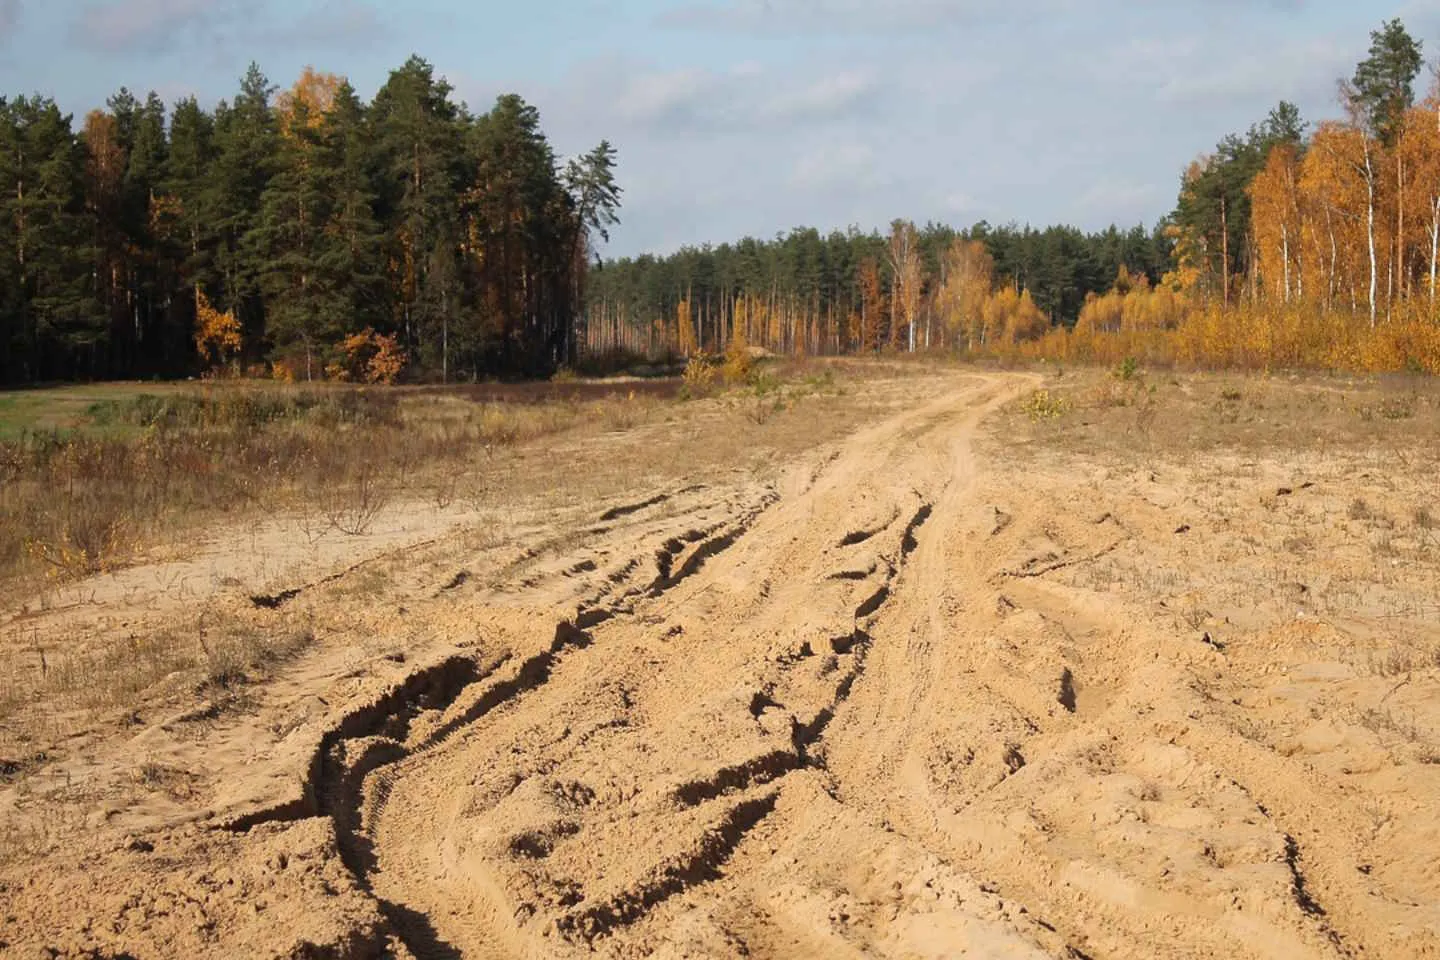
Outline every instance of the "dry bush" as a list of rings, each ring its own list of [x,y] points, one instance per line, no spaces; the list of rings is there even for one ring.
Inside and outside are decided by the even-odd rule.
[[[1054,395],[1048,390],[1041,389],[1034,392],[1024,399],[1021,404],[1021,409],[1033,423],[1057,419],[1069,410],[1070,404],[1066,398]]]
[[[392,484],[367,451],[357,451],[356,463],[350,464],[342,481],[322,485],[320,489],[319,505],[330,526],[347,535],[356,536],[367,534],[392,497]]]
[[[739,329],[728,344],[721,370],[721,376],[725,383],[732,385],[745,383],[750,376],[753,360],[747,342]]]
[[[708,355],[702,352],[697,352],[689,357],[682,378],[681,399],[692,399],[705,396],[712,390],[716,377],[716,366],[714,360]]]
[[[1275,370],[1285,369],[1440,374],[1440,328],[1420,305],[1399,305],[1391,316],[1372,327],[1366,315],[1324,310],[1312,303],[1246,304],[1228,309],[1192,303],[1161,287],[1151,291],[1131,291],[1123,301],[1101,298],[1089,305],[1074,328],[1055,327],[1040,338],[1013,343],[998,338],[978,353],[1005,359],[1113,366],[1130,358],[1151,368]]]

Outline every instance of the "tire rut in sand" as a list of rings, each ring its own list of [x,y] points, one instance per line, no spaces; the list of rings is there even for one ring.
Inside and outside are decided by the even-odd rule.
[[[459,948],[443,939],[426,913],[378,894],[370,881],[384,857],[371,834],[398,783],[494,711],[544,686],[567,656],[593,646],[592,628],[626,614],[634,597],[659,597],[699,571],[706,562],[733,546],[778,496],[768,490],[737,517],[671,537],[653,555],[656,575],[606,603],[607,597],[642,573],[645,563],[637,556],[606,572],[589,558],[560,569],[563,578],[595,574],[599,586],[569,619],[558,621],[550,644],[522,660],[507,652],[484,666],[473,656],[456,655],[418,671],[362,707],[350,711],[320,738],[299,800],[234,819],[224,826],[241,833],[263,823],[325,817],[333,822],[340,858],[361,886],[373,895],[396,935],[417,958],[461,956]],[[739,840],[774,807],[771,801],[742,800],[702,835],[695,847],[628,892],[557,919],[557,926],[578,937],[585,930],[594,935],[635,918],[676,891],[715,873]],[[556,844],[580,829],[576,824],[563,823],[511,839],[511,854],[519,859],[544,860]],[[625,515],[669,500],[663,497],[619,514]],[[574,785],[574,796],[584,796],[584,785]]]

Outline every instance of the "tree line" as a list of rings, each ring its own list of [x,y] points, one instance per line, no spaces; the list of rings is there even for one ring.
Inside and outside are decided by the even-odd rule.
[[[1423,66],[1422,46],[1397,18],[1374,30],[1367,55],[1338,86],[1341,116],[1310,127],[1293,104],[1282,102],[1245,133],[1228,135],[1183,171],[1176,206],[1155,228],[1085,234],[1075,229],[977,225],[965,230],[895,221],[887,233],[851,231],[824,236],[805,227],[775,238],[683,249],[670,256],[611,260],[589,290],[586,339],[589,349],[721,350],[732,335],[787,353],[945,348],[1084,361],[1140,353],[1157,360],[1205,365],[1306,366],[1440,371],[1440,86],[1418,103],[1414,86]]]
[[[1419,101],[1414,87],[1424,65],[1422,45],[1397,18],[1372,31],[1367,56],[1337,86],[1341,116],[1309,126],[1292,104],[1282,103],[1244,135],[1230,134],[1183,172],[1177,206],[1165,228],[1175,243],[1175,269],[1157,286],[1129,279],[1083,309],[1073,338],[1054,334],[1033,352],[1084,359],[1126,350],[1184,362],[1264,367],[1293,366],[1440,372],[1440,84]]]
[[[516,95],[501,95],[487,113],[471,114],[425,60],[412,56],[366,104],[343,78],[310,70],[282,93],[252,64],[235,95],[208,111],[190,97],[168,109],[153,92],[142,101],[124,88],[74,130],[72,118],[44,96],[0,98],[0,382],[187,375],[213,368],[263,371],[297,379],[329,376],[389,379],[404,365],[443,379],[494,374],[543,374],[572,359],[593,242],[616,223],[621,191],[614,179],[615,152],[608,142],[562,164],[544,135],[537,110]]]
[[[887,232],[837,231],[824,235],[814,228],[798,228],[769,240],[749,238],[716,246],[684,247],[670,255],[611,259],[589,278],[584,342],[590,351],[662,352],[723,351],[738,323],[746,342],[781,352],[849,353],[889,346],[905,350],[984,343],[996,335],[1040,333],[1054,324],[1074,324],[1088,297],[1108,289],[1122,268],[1157,282],[1170,268],[1172,241],[1160,230],[1110,228],[1090,235],[1068,225],[1040,229],[982,222],[961,231],[945,224],[895,221]]]

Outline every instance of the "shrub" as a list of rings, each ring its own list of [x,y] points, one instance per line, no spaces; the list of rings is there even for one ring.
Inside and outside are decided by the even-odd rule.
[[[703,352],[698,352],[691,355],[683,372],[681,394],[682,399],[689,399],[706,395],[715,383],[716,367],[711,357]]]
[[[1057,419],[1069,410],[1069,403],[1065,398],[1053,395],[1047,390],[1042,389],[1034,392],[1023,401],[1021,407],[1032,422],[1039,422]]]

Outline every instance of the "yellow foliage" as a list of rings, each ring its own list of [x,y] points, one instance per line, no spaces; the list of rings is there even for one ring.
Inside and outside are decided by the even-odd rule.
[[[680,301],[677,308],[677,336],[680,355],[690,357],[697,351],[698,347],[694,326],[692,322],[690,302],[688,298]]]
[[[195,346],[200,355],[212,368],[220,365],[238,353],[242,346],[241,325],[232,311],[221,312],[212,306],[203,291],[197,286],[195,293],[196,299],[196,321]]]
[[[736,323],[726,351],[725,358],[721,373],[725,382],[732,384],[743,382],[749,377],[752,361],[745,332],[744,314],[737,308]]]
[[[276,100],[276,110],[282,134],[289,136],[293,134],[293,124],[299,108],[303,106],[306,116],[305,126],[313,129],[318,127],[333,107],[342,79],[334,74],[319,72],[307,65],[292,88],[279,94]]]
[[[362,381],[367,383],[393,385],[409,360],[395,335],[382,335],[367,327],[363,331],[348,336],[341,342],[340,347],[345,359],[343,363],[327,365],[326,372],[327,378],[344,381]]]
[[[682,377],[682,390],[685,396],[690,397],[700,396],[706,393],[713,384],[716,371],[712,358],[700,351],[690,355]]]
[[[1090,323],[1070,331],[1058,328],[1035,340],[1012,346],[1003,345],[991,352],[1014,359],[1040,360],[1113,366],[1133,357],[1146,366],[1177,366],[1191,368],[1235,368],[1257,370],[1296,369],[1347,370],[1357,372],[1413,372],[1440,375],[1440,326],[1419,306],[1398,309],[1393,316],[1372,328],[1365,312],[1322,311],[1311,304],[1260,303],[1225,310],[1217,304],[1190,307],[1175,327],[1101,329]]]

